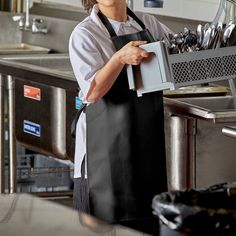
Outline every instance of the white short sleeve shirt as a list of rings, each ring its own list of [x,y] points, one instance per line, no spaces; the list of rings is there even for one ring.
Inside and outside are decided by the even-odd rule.
[[[110,38],[109,33],[97,15],[99,9],[97,3],[93,8],[90,15],[77,25],[70,36],[69,45],[69,54],[72,67],[80,89],[79,96],[84,102],[88,102],[85,99],[90,88],[90,84],[96,75],[96,72],[104,66],[116,51]],[[81,177],[81,167],[82,161],[86,153],[86,120],[85,113],[82,112],[78,121],[76,129],[76,135],[74,175],[75,179]],[[153,16],[142,13],[135,13],[140,18],[156,40],[162,38],[165,32],[171,31]],[[109,19],[117,35],[123,35],[137,32],[143,30],[136,21],[130,17],[126,22],[120,22]],[[85,172],[85,178],[87,175],[85,170]]]

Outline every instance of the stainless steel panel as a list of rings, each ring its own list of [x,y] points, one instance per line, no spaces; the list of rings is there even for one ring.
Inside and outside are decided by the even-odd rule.
[[[18,141],[28,148],[37,152],[63,159],[73,159],[73,151],[71,148],[71,142],[70,125],[75,115],[76,111],[74,103],[75,97],[77,94],[76,90],[72,91],[67,91],[63,89],[45,85],[20,79],[21,78],[15,78],[15,117],[16,137]],[[24,96],[24,85],[35,87],[41,90],[41,100],[39,101],[25,97]],[[25,132],[23,123],[25,120],[40,125],[41,133],[39,137]]]
[[[45,23],[48,29],[48,33],[46,36],[42,34],[32,34],[31,32],[25,31],[22,34],[22,42],[28,43],[32,45],[39,45],[48,48],[52,49],[53,52],[68,52],[68,47],[70,34],[78,23],[78,20],[73,21],[71,20],[66,20],[58,18],[40,16],[40,17]],[[35,17],[36,18],[39,16],[35,15],[31,15],[31,18]],[[83,17],[82,15],[81,20]]]
[[[166,119],[174,133],[165,133],[168,135],[166,139],[172,142],[168,149],[169,154],[168,161],[170,166],[175,166],[170,171],[171,182],[170,186],[175,189],[181,189],[189,187],[195,187],[199,188],[206,187],[210,185],[218,183],[236,181],[236,166],[235,157],[236,149],[235,140],[224,136],[222,133],[222,128],[227,125],[231,126],[232,125],[231,121],[235,122],[236,112],[234,105],[233,97],[229,96],[227,97],[209,97],[193,98],[171,99],[165,99],[165,107]],[[183,183],[185,178],[191,181],[188,183]],[[173,117],[174,121],[170,121],[168,117]],[[190,126],[186,125],[190,121]],[[186,132],[186,126],[187,128],[187,135]]]
[[[21,32],[18,28],[18,25],[12,19],[13,13],[9,12],[5,12],[1,11],[0,14],[1,29],[0,38],[0,45],[3,44],[7,43],[10,44],[17,44],[21,42],[22,42],[22,30]],[[4,2],[8,2],[10,1],[6,1]]]
[[[236,144],[234,139],[227,137],[222,134],[222,129],[226,124],[214,124],[201,120],[197,120],[196,148],[196,187],[200,188],[202,187],[206,187],[213,184],[225,182],[231,182],[236,180]]]

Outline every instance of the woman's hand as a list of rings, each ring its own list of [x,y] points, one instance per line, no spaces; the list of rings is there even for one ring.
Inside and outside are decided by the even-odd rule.
[[[116,52],[116,56],[117,56],[120,62],[120,63],[124,64],[139,65],[141,62],[143,58],[147,58],[150,54],[143,49],[138,47],[141,45],[143,45],[147,43],[146,41],[131,41],[118,51]]]

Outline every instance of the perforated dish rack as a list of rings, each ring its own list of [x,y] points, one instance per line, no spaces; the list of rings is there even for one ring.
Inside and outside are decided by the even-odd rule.
[[[168,59],[171,77],[175,85],[175,87],[179,87],[198,84],[218,81],[223,80],[232,79],[236,78],[236,46],[216,49],[211,49],[203,51],[185,53],[181,54],[168,55]]]
[[[130,89],[137,91],[138,96],[142,96],[142,94],[157,91],[169,89],[173,90],[181,87],[202,84],[224,80],[232,79],[236,78],[236,46],[192,52],[188,52],[180,54],[169,54],[164,42],[155,42],[153,43],[147,44],[140,46],[145,50],[149,52],[153,52],[153,57],[146,60],[143,60],[139,67],[135,66],[127,66],[129,85]]]

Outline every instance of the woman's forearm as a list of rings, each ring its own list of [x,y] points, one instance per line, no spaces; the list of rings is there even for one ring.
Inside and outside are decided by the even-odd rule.
[[[146,41],[132,41],[124,46],[124,47],[115,53],[103,68],[100,69],[97,73],[94,79],[91,84],[89,91],[87,95],[87,100],[92,103],[96,102],[106,94],[110,89],[119,75],[123,68],[125,64],[138,65],[140,64],[143,58],[147,58],[149,55],[149,53],[138,47],[146,43]]]
[[[92,103],[96,102],[108,92],[114,83],[124,66],[124,64],[120,62],[119,57],[116,52],[111,59],[105,65],[105,66],[98,71],[94,79],[91,84],[87,97],[87,100]]]

